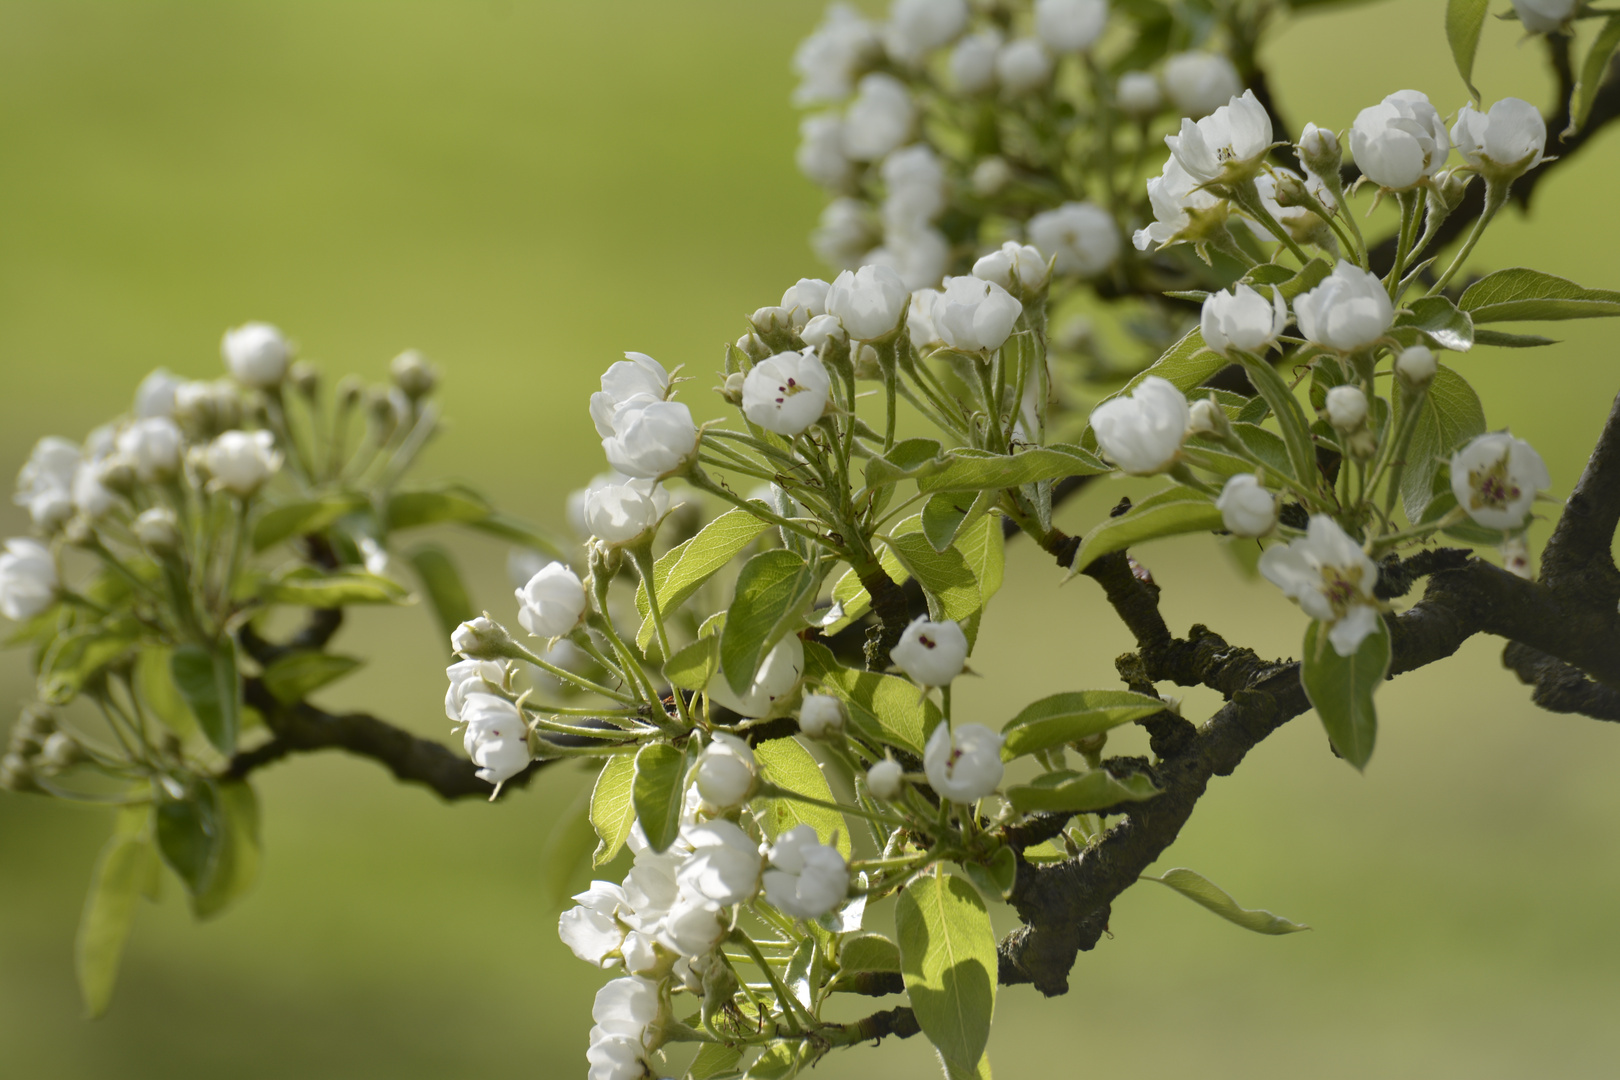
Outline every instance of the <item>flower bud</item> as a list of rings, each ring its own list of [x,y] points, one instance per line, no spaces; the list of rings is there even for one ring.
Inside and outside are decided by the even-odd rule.
[[[1115,100],[1118,107],[1125,115],[1139,119],[1147,119],[1158,112],[1163,102],[1163,95],[1158,80],[1152,73],[1144,71],[1129,71],[1121,75],[1115,89]]]
[[[750,332],[737,339],[735,347],[747,357],[756,362],[772,355],[772,348],[757,334]]]
[[[763,878],[768,901],[784,914],[805,919],[815,919],[841,906],[847,898],[850,881],[848,866],[835,846],[821,844],[813,826],[801,824],[780,835],[769,851],[772,869],[765,872]]]
[[[930,737],[924,751],[924,770],[930,785],[941,797],[957,803],[968,804],[993,793],[1001,781],[1005,769],[1000,754],[1003,740],[1001,735],[982,725],[962,724],[953,733],[948,723],[941,722]]]
[[[417,401],[427,397],[436,389],[439,379],[437,371],[418,350],[406,350],[391,360],[390,375],[393,382],[410,400]]]
[[[228,431],[217,437],[206,449],[206,465],[214,485],[242,498],[252,496],[282,465],[282,455],[275,448],[271,432],[260,430],[255,432]]]
[[[265,323],[250,322],[225,333],[221,347],[222,355],[231,374],[243,384],[261,389],[272,390],[280,386],[286,376],[292,354],[292,348],[277,328]]]
[[[1265,489],[1256,474],[1242,473],[1231,476],[1216,501],[1216,508],[1221,512],[1224,527],[1234,535],[1245,538],[1260,538],[1274,531],[1278,518],[1278,502],[1276,494]]]
[[[1339,177],[1342,165],[1342,151],[1338,135],[1331,130],[1319,127],[1313,123],[1307,123],[1296,146],[1301,162],[1309,173],[1322,177]]]
[[[1294,312],[1302,334],[1311,342],[1342,353],[1351,353],[1376,343],[1392,326],[1394,314],[1387,290],[1377,276],[1341,259],[1331,274],[1314,288],[1294,298]]]
[[[650,492],[643,490],[644,485],[633,483],[609,483],[589,489],[584,500],[582,522],[590,534],[611,548],[626,545],[648,537],[663,517],[658,502],[658,488]]]
[[[1163,72],[1165,88],[1173,105],[1181,115],[1196,119],[1208,115],[1242,92],[1243,86],[1235,66],[1225,55],[1196,52],[1186,52],[1172,56],[1166,61]]]
[[[1028,95],[1044,88],[1051,79],[1054,66],[1052,58],[1040,41],[1033,38],[1021,38],[1008,43],[999,50],[996,59],[996,74],[1004,96],[1012,98]]]
[[[572,631],[583,618],[586,605],[585,589],[580,579],[564,562],[553,562],[532,576],[524,586],[515,592],[520,605],[519,622],[532,636],[546,638],[562,637]]]
[[[1491,181],[1506,183],[1538,165],[1543,157],[1547,135],[1545,121],[1536,107],[1518,98],[1504,98],[1493,104],[1486,114],[1474,110],[1470,102],[1463,105],[1451,130],[1451,138],[1459,152],[1472,167]]]
[[[936,331],[945,344],[958,351],[970,353],[987,353],[1000,348],[1010,335],[1023,310],[1021,303],[999,284],[973,276],[946,278],[943,293],[934,300],[930,313]],[[1030,257],[1020,256],[1020,263],[1029,264],[1038,254],[1033,252]],[[1044,260],[1038,264],[1044,274]],[[1009,276],[1015,272],[1009,266]]]
[[[959,624],[953,621],[934,622],[920,615],[906,627],[899,641],[889,654],[892,660],[919,686],[946,686],[961,673],[965,665],[968,649],[966,637]]]
[[[1424,94],[1413,90],[1402,90],[1385,97],[1381,103],[1361,110],[1351,128],[1350,143],[1356,164],[1370,180],[1386,190],[1405,190],[1423,184],[1443,166],[1451,148],[1451,141],[1440,115]]]
[[[506,656],[513,651],[513,641],[509,633],[485,614],[460,624],[451,637],[452,648],[457,653],[469,659],[480,660],[496,660]]]
[[[878,161],[907,142],[911,135],[917,118],[916,107],[905,84],[893,76],[881,72],[863,76],[858,85],[858,94],[844,115],[844,150],[851,159],[863,162]]]
[[[681,838],[692,846],[692,853],[677,871],[676,880],[682,891],[700,896],[711,903],[722,907],[744,902],[758,891],[763,860],[758,845],[736,824],[723,818],[683,829]]]
[[[829,695],[811,693],[804,696],[800,712],[799,724],[801,732],[810,738],[835,738],[842,733],[845,721],[843,707],[838,699]]]
[[[235,428],[242,419],[242,403],[236,388],[227,382],[190,381],[182,384],[175,390],[174,403],[175,418],[193,437],[204,440],[210,439],[224,431]]]
[[[475,776],[497,787],[527,767],[531,759],[528,747],[528,726],[518,705],[489,693],[471,693],[467,697],[459,719],[466,724],[464,748],[478,769]]]
[[[756,775],[755,759],[751,749],[741,738],[722,732],[715,732],[710,742],[699,756],[695,770],[695,781],[699,794],[708,806],[723,810],[739,806],[746,802],[755,785]]]
[[[1288,309],[1280,291],[1274,291],[1270,300],[1247,284],[1239,283],[1232,294],[1223,290],[1212,293],[1205,299],[1201,313],[1201,332],[1207,346],[1214,352],[1229,356],[1229,349],[1256,355],[1262,354],[1276,344],[1288,321]]]
[[[1102,403],[1093,411],[1090,422],[1102,452],[1124,472],[1134,475],[1151,475],[1168,470],[1176,461],[1190,420],[1190,408],[1180,390],[1171,383],[1156,376],[1148,376],[1129,395],[1116,397]]]
[[[1436,204],[1448,214],[1459,208],[1469,185],[1474,179],[1474,173],[1462,168],[1454,168],[1437,174],[1434,178],[1429,193],[1431,205]]]
[[[1007,161],[999,156],[990,156],[981,160],[975,165],[970,178],[970,186],[974,194],[985,199],[991,198],[1003,190],[1013,177],[1013,170]]]
[[[1406,384],[1415,388],[1425,387],[1432,381],[1438,369],[1438,364],[1433,352],[1427,346],[1415,345],[1402,351],[1394,363],[1396,373]]]
[[[182,539],[177,518],[173,510],[166,507],[153,507],[141,513],[135,520],[132,527],[134,534],[143,547],[153,554],[160,557],[172,555],[180,550]]]
[[[818,279],[801,278],[784,292],[780,306],[788,312],[791,325],[796,332],[801,331],[809,321],[826,313],[826,297],[830,286],[828,282]]]
[[[767,339],[778,337],[794,332],[792,313],[786,308],[779,306],[765,306],[755,310],[750,317],[750,323],[758,334]]]
[[[0,614],[14,621],[25,621],[46,610],[56,599],[59,582],[55,561],[49,549],[35,540],[18,538],[6,541],[0,560]]]
[[[136,478],[147,483],[162,482],[173,477],[180,469],[184,439],[176,423],[165,417],[155,417],[136,421],[119,434],[117,444],[119,452],[132,464]]]
[[[308,401],[313,402],[317,397],[320,385],[320,373],[318,368],[309,362],[300,360],[292,364],[288,373],[288,381],[297,393]]]
[[[1035,0],[1034,19],[1036,33],[1043,44],[1058,54],[1083,52],[1090,49],[1106,28],[1109,12],[1106,0]]]
[[[35,765],[46,773],[58,773],[84,760],[86,755],[82,747],[72,735],[64,731],[58,731],[46,737]]]
[[[1096,277],[1114,263],[1122,247],[1122,234],[1113,217],[1104,209],[1089,202],[1068,202],[1057,208],[1036,215],[1029,221],[1028,234],[1030,242],[1044,256],[1052,259],[1056,273],[1086,278]]]
[[[159,368],[150,373],[137,388],[134,407],[135,417],[142,419],[157,417],[174,418],[176,392],[183,382],[165,369]]]
[[[1187,430],[1188,435],[1208,435],[1219,438],[1223,429],[1219,421],[1224,418],[1224,412],[1214,400],[1205,398],[1190,403]]]
[[[739,407],[742,403],[742,396],[746,376],[741,372],[734,372],[726,376],[723,386],[719,388],[720,395],[731,405]]]
[[[1534,33],[1552,33],[1562,31],[1580,6],[1580,0],[1511,0],[1512,7],[1527,32]]]
[[[343,377],[337,385],[336,396],[339,408],[346,410],[352,410],[361,403],[365,395],[364,385],[358,377],[351,375]]]
[[[1358,386],[1346,384],[1330,388],[1327,392],[1325,408],[1330,425],[1341,434],[1349,435],[1364,427],[1368,418],[1368,401],[1362,389]]]
[[[912,296],[897,272],[887,266],[869,265],[854,271],[842,271],[830,286],[826,300],[827,313],[838,317],[851,339],[858,341],[873,341],[885,338],[898,327]]]
[[[867,785],[873,797],[881,801],[893,801],[899,798],[903,789],[903,770],[900,764],[892,759],[887,757],[873,764],[866,774]]]
[[[619,405],[611,417],[612,434],[602,439],[603,451],[609,463],[620,472],[633,478],[656,480],[685,471],[696,457],[700,435],[689,409],[685,404],[639,396]]]

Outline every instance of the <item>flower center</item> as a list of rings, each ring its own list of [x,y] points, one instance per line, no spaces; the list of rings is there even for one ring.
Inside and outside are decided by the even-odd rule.
[[[1322,595],[1328,600],[1336,615],[1342,615],[1359,595],[1360,591],[1359,587],[1363,573],[1362,568],[1358,567],[1347,568],[1334,566],[1325,566],[1321,568],[1322,583]]]
[[[786,384],[778,386],[778,391],[782,395],[775,400],[778,405],[783,404],[787,398],[806,391],[806,388],[798,384],[795,379],[790,377],[786,380]]]
[[[925,634],[919,634],[918,639],[918,643],[929,649],[934,649],[937,643]]]
[[[1470,470],[1469,483],[1472,493],[1470,500],[1470,509],[1504,509],[1522,495],[1522,489],[1516,484],[1508,473],[1508,456],[1505,452],[1494,464],[1484,469]]]

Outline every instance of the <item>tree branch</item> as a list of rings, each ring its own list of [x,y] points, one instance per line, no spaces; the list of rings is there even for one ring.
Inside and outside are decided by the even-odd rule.
[[[1511,642],[1504,648],[1503,663],[1517,675],[1522,683],[1533,687],[1532,702],[1546,711],[1561,713],[1574,713],[1601,720],[1620,721],[1620,692],[1592,681],[1576,669],[1556,659],[1518,642]]]

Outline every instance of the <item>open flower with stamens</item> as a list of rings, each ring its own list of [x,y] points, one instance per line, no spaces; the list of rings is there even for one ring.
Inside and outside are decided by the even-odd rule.
[[[825,411],[829,400],[830,380],[826,369],[814,350],[808,348],[803,351],[779,353],[762,361],[749,371],[743,382],[742,408],[748,420],[768,431],[791,438],[804,432],[819,420]]]
[[[1356,542],[1330,517],[1319,515],[1311,517],[1306,536],[1266,550],[1259,560],[1259,572],[1297,603],[1306,614],[1329,625],[1328,638],[1338,655],[1348,657],[1355,653],[1363,640],[1377,629],[1379,615],[1374,593],[1378,575],[1377,567]]]
[[[1233,96],[1228,103],[1198,121],[1182,118],[1180,133],[1165,137],[1165,142],[1187,173],[1200,183],[1234,184],[1252,178],[1273,143],[1273,130],[1270,116],[1251,90],[1245,90],[1241,96]]]
[[[1477,524],[1489,528],[1507,530],[1518,529],[1524,524],[1537,493],[1550,487],[1550,476],[1542,458],[1528,443],[1505,432],[1480,435],[1452,456],[1450,464],[1451,486],[1459,505]]]

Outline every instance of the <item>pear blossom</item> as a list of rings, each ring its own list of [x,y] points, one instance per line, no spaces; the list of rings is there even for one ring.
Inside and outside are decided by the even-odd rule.
[[[140,544],[153,554],[165,555],[178,551],[183,541],[177,516],[169,507],[151,507],[138,515],[130,528]]]
[[[883,31],[883,42],[890,57],[903,66],[915,68],[931,53],[948,44],[962,33],[970,17],[970,11],[966,0],[895,0],[891,8],[889,21]]]
[[[839,907],[847,897],[850,881],[848,866],[836,847],[821,843],[814,828],[806,824],[801,824],[781,834],[769,850],[771,868],[762,874],[768,902],[785,914],[803,919],[815,919]]]
[[[996,81],[996,60],[1003,42],[1002,34],[992,27],[962,38],[953,49],[948,62],[949,77],[958,92],[967,95],[981,95],[995,88]]]
[[[184,441],[182,433],[173,420],[164,415],[135,421],[122,431],[117,438],[117,451],[132,463],[136,476],[143,482],[159,482],[172,477],[180,468]]]
[[[891,232],[914,232],[925,228],[942,213],[948,202],[947,175],[944,166],[936,152],[925,143],[917,143],[895,151],[885,158],[880,170],[887,192],[883,205],[882,214],[886,229]]]
[[[1520,528],[1525,522],[1537,493],[1551,487],[1550,475],[1542,458],[1528,443],[1505,432],[1496,432],[1478,436],[1453,455],[1450,461],[1451,486],[1458,503],[1477,524],[1491,529],[1512,530]]]
[[[811,237],[811,247],[817,257],[834,268],[845,269],[859,265],[864,254],[871,248],[874,237],[872,211],[863,201],[847,196],[842,196],[831,201],[823,209]]]
[[[910,136],[916,121],[916,107],[905,84],[891,75],[873,72],[860,79],[857,98],[850,105],[844,117],[844,141],[846,155],[856,161],[876,161],[905,143]]]
[[[694,772],[696,787],[705,804],[722,810],[742,805],[755,786],[756,766],[752,749],[741,738],[722,732],[715,732],[699,756]]]
[[[1109,12],[1106,0],[1034,0],[1034,22],[1036,34],[1047,47],[1059,54],[1085,52],[1096,42],[1106,27]]]
[[[1006,341],[1023,310],[1020,303],[998,284],[972,276],[946,278],[944,292],[933,304],[931,315],[936,330],[947,346],[965,352],[985,352],[997,349]]]
[[[711,951],[725,935],[726,927],[719,918],[719,905],[701,895],[683,887],[678,893],[677,898],[658,926],[656,941],[675,954],[687,957],[702,956]],[[650,963],[637,966],[650,967]]]
[[[589,1045],[587,1050],[588,1080],[642,1080],[649,1075],[639,1035],[630,1035],[613,1032],[600,1024],[591,1028]]]
[[[1242,83],[1234,64],[1224,55],[1199,52],[1184,52],[1171,57],[1166,61],[1163,73],[1164,85],[1173,106],[1184,116],[1199,118],[1212,112],[1243,91]]]
[[[1044,88],[1050,80],[1053,72],[1053,60],[1040,41],[1033,38],[1020,38],[1003,45],[998,52],[996,60],[996,75],[1004,95],[1008,97],[1020,97]]]
[[[907,289],[929,287],[939,282],[948,264],[950,253],[950,242],[937,228],[908,226],[898,229],[892,229],[886,234],[884,247],[868,254],[867,261],[873,265],[882,265],[894,271]]]
[[[561,637],[574,629],[583,617],[586,605],[586,593],[582,582],[570,567],[561,562],[553,562],[537,572],[515,595],[520,605],[519,622],[532,636],[544,638]]]
[[[1463,105],[1451,130],[1451,138],[1457,149],[1472,167],[1489,178],[1510,180],[1537,166],[1543,159],[1547,134],[1545,122],[1539,110],[1528,102],[1515,98],[1503,98],[1492,105],[1486,114],[1476,111],[1469,102]]]
[[[1028,233],[1031,244],[1052,260],[1055,272],[1086,278],[1093,277],[1105,270],[1117,260],[1122,244],[1121,232],[1113,217],[1101,207],[1089,202],[1068,202],[1057,208],[1035,215],[1029,222]]]
[[[63,522],[73,514],[72,486],[83,459],[80,448],[69,440],[49,435],[37,442],[19,473],[14,501],[27,509],[35,525],[49,531]]]
[[[905,628],[899,641],[890,652],[890,658],[908,677],[921,686],[946,686],[961,673],[965,665],[968,649],[965,633],[956,621],[933,622],[925,616],[918,616]]]
[[[800,332],[801,339],[812,349],[819,351],[830,342],[846,342],[848,337],[836,316],[822,314],[811,318]],[[733,373],[738,375],[737,395],[739,400],[747,378],[739,373]]]
[[[1013,178],[1013,169],[1004,157],[992,155],[981,160],[974,166],[969,181],[973,193],[983,198],[989,198],[1002,191]]]
[[[1224,527],[1234,535],[1245,538],[1258,538],[1273,532],[1278,520],[1278,502],[1276,494],[1265,489],[1257,475],[1249,473],[1239,473],[1229,478],[1216,501],[1216,507],[1221,512]]]
[[[633,401],[662,401],[668,396],[670,385],[669,373],[655,359],[643,353],[625,352],[625,359],[612,364],[601,377],[601,391],[591,394],[590,411],[599,436],[605,439],[614,435],[613,417],[619,407]]]
[[[645,1032],[659,1023],[664,1012],[657,982],[642,977],[628,976],[609,981],[598,991],[593,1004],[592,1017],[596,1024],[621,1032]]]
[[[1309,173],[1319,177],[1338,177],[1342,162],[1342,154],[1338,134],[1331,130],[1319,127],[1313,123],[1307,123],[1301,133],[1297,146],[1300,161]]]
[[[1288,321],[1287,306],[1280,292],[1274,291],[1270,301],[1248,284],[1238,283],[1232,293],[1222,291],[1211,293],[1205,300],[1202,308],[1200,326],[1204,342],[1213,351],[1226,356],[1231,349],[1257,355],[1261,354],[1276,344]]]
[[[75,475],[72,491],[74,506],[90,521],[96,521],[111,511],[118,504],[118,497],[103,483],[107,469],[116,463],[116,459],[102,459],[84,462]]]
[[[528,766],[531,759],[527,741],[527,724],[517,706],[504,698],[492,694],[475,692],[467,695],[459,718],[465,725],[464,746],[473,763],[479,767],[475,776],[498,787]]]
[[[582,539],[588,539],[594,532],[587,522],[585,511],[591,494],[610,486],[627,486],[650,499],[654,521],[661,519],[671,509],[669,493],[654,480],[630,478],[615,470],[609,470],[597,475],[582,488],[571,491],[567,498],[565,512],[571,528]],[[540,555],[540,561],[513,581],[515,585],[521,585],[551,559]]]
[[[1258,560],[1261,574],[1295,601],[1309,617],[1329,624],[1329,641],[1340,656],[1353,656],[1366,636],[1377,630],[1379,616],[1374,591],[1378,575],[1377,567],[1356,542],[1330,516],[1312,515],[1305,537],[1267,548]]]
[[[1176,242],[1199,239],[1201,232],[1192,215],[1214,212],[1225,205],[1223,200],[1202,187],[1185,169],[1177,157],[1172,154],[1166,161],[1159,176],[1148,179],[1146,187],[1156,220],[1134,233],[1133,241],[1137,250],[1145,250],[1151,245],[1163,247]]]
[[[803,644],[796,635],[789,634],[776,644],[761,663],[748,690],[739,696],[732,691],[723,671],[717,672],[711,679],[706,691],[713,702],[745,717],[762,718],[767,716],[793,692],[804,672]]]
[[[1431,382],[1438,370],[1438,363],[1431,349],[1421,344],[1404,349],[1395,360],[1394,369],[1397,375],[1411,387],[1425,387]]]
[[[820,186],[833,190],[843,189],[853,177],[855,166],[845,152],[845,129],[843,120],[837,113],[822,113],[804,117],[800,123],[800,142],[795,153],[795,161],[802,174]]]
[[[1114,397],[1100,404],[1091,414],[1090,423],[1102,453],[1124,472],[1134,475],[1151,475],[1167,470],[1175,463],[1190,420],[1190,409],[1185,397],[1175,385],[1157,376],[1148,376],[1130,394]]]
[[[907,314],[907,332],[914,348],[922,350],[940,347],[945,345],[933,321],[933,307],[943,295],[939,289],[918,289],[912,295]]]
[[[653,494],[635,483],[609,484],[592,489],[585,498],[582,516],[585,527],[590,535],[611,546],[620,546],[641,538],[655,528],[663,515]]]
[[[1325,410],[1330,426],[1342,434],[1352,434],[1366,425],[1369,412],[1368,401],[1363,389],[1350,383],[1329,388],[1325,397]]]
[[[806,431],[821,418],[829,403],[830,379],[824,365],[813,349],[780,353],[755,365],[745,376],[742,393],[742,409],[749,421],[767,430],[790,438]]]
[[[559,937],[581,960],[603,968],[611,967],[624,943],[626,931],[616,916],[629,905],[622,887],[603,881],[593,881],[589,889],[573,897],[577,905],[559,915],[558,926]]]
[[[1350,146],[1357,165],[1365,176],[1384,189],[1404,190],[1427,182],[1444,164],[1452,145],[1443,121],[1425,94],[1412,90],[1401,90],[1386,96],[1380,104],[1365,108],[1358,113],[1350,131]]]
[[[793,57],[793,68],[801,80],[793,95],[793,103],[800,106],[841,100],[852,92],[854,79],[863,67],[876,59],[881,50],[876,28],[847,3],[834,3],[828,7],[823,23],[800,44]]]
[[[1048,259],[1037,247],[1008,240],[998,249],[978,259],[971,268],[973,276],[994,283],[1006,291],[1033,294],[1046,286],[1049,276]]]
[[[176,392],[183,381],[165,369],[159,368],[150,373],[137,388],[134,407],[135,416],[140,419],[159,417],[173,418],[176,406]]]
[[[226,332],[221,343],[222,356],[232,376],[245,385],[267,390],[277,388],[285,379],[292,355],[292,348],[277,328],[266,323],[250,322]]]
[[[1251,90],[1245,90],[1241,96],[1235,96],[1208,115],[1196,121],[1184,118],[1178,135],[1165,136],[1165,143],[1188,174],[1201,184],[1252,175],[1273,143],[1272,119]]]
[[[470,659],[459,661],[450,665],[446,672],[449,684],[445,700],[446,717],[460,724],[467,697],[474,693],[491,694],[503,687],[506,677],[506,667],[498,661]]]
[[[924,750],[924,771],[930,785],[941,797],[957,803],[968,804],[993,793],[1003,777],[1004,767],[1000,754],[1004,738],[998,733],[980,724],[960,724],[953,733],[948,723],[941,722],[935,728]]]
[[[796,330],[802,330],[809,321],[826,313],[826,298],[830,284],[822,279],[801,278],[784,292],[780,306],[788,311],[791,323]]]
[[[43,612],[55,601],[59,584],[55,561],[48,548],[34,539],[15,538],[6,541],[4,551],[0,556],[0,614],[14,621],[23,621]]]
[[[269,431],[259,430],[253,432],[227,431],[211,442],[204,453],[204,462],[216,485],[240,497],[253,495],[282,465],[282,454],[275,449],[273,437]]]
[[[903,786],[903,770],[900,764],[892,759],[887,757],[871,765],[866,774],[867,785],[874,798],[884,801],[892,801],[900,796]]]
[[[759,889],[762,861],[758,844],[733,822],[719,818],[688,828],[685,834],[693,849],[676,874],[680,888],[722,907],[744,902]]]
[[[870,341],[884,338],[898,326],[912,295],[904,281],[893,269],[881,266],[864,266],[857,270],[840,272],[829,289],[826,300],[827,313],[837,316],[852,339],[858,341]]]
[[[1152,73],[1144,71],[1129,71],[1120,76],[1115,88],[1115,101],[1120,110],[1128,116],[1143,119],[1150,117],[1158,112],[1163,102],[1163,94],[1159,81]]]
[[[1313,343],[1342,353],[1354,352],[1374,344],[1387,332],[1393,322],[1393,307],[1384,285],[1377,276],[1341,259],[1330,275],[1314,288],[1294,298],[1294,311],[1301,333]]]
[[[1205,398],[1191,402],[1189,408],[1189,419],[1187,427],[1187,436],[1218,434],[1221,430],[1220,418],[1222,411],[1220,406],[1213,399]]]
[[[1580,0],[1510,0],[1515,13],[1526,30],[1532,33],[1552,33],[1562,30],[1575,13],[1580,4]]]
[[[683,471],[696,457],[700,434],[687,406],[678,402],[657,400],[638,395],[617,407],[610,422],[614,433],[602,439],[603,452],[611,466],[628,476],[654,480]]]
[[[845,721],[844,711],[839,699],[830,695],[812,693],[804,695],[800,710],[799,725],[802,734],[812,738],[836,737],[842,732]]]

